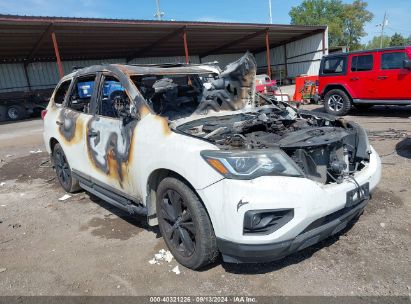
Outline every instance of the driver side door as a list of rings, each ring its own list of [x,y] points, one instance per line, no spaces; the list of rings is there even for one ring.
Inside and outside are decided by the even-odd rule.
[[[125,113],[130,113],[130,98],[124,88],[126,84],[122,84],[118,77],[111,73],[103,73],[99,83],[95,107],[95,113],[93,117],[89,122],[87,128],[87,147],[88,154],[92,161],[94,168],[89,173],[92,182],[107,190],[117,193],[135,201],[138,196],[138,188],[135,182],[132,165],[133,161],[133,138],[137,121]]]

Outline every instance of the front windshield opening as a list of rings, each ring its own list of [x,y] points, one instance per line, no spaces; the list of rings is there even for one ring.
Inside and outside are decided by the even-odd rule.
[[[192,75],[180,74],[174,75],[137,75],[131,76],[131,79],[146,100],[152,111],[161,116],[166,117],[171,120],[175,120],[181,118],[189,116],[196,111],[202,98],[204,86],[202,80],[205,76],[196,74]]]

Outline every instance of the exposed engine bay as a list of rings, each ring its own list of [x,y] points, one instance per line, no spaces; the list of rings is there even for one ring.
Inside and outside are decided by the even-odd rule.
[[[176,127],[177,131],[209,141],[217,146],[222,150],[230,150],[281,149],[298,165],[307,177],[324,184],[333,182],[340,183],[344,176],[349,176],[362,168],[369,159],[370,149],[365,131],[359,125],[324,114],[297,110],[284,103],[278,103],[230,115],[208,117],[180,124]]]

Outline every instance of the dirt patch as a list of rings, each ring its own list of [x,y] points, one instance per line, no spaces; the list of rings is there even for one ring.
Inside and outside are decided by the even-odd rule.
[[[145,228],[136,226],[136,219],[130,216],[130,217],[125,216],[121,218],[113,214],[105,215],[104,218],[96,217],[92,218],[87,224],[83,225],[80,229],[82,231],[86,231],[91,229],[91,234],[95,236],[107,239],[127,240],[140,233]]]
[[[392,208],[399,208],[404,205],[404,204],[401,198],[393,193],[393,192],[381,190],[382,189],[377,188],[375,192],[373,193],[372,198],[370,201],[367,205],[364,212],[366,214],[373,214],[377,212],[379,210],[386,210]]]
[[[58,185],[58,182],[55,177],[55,173],[49,161],[49,157],[47,153],[36,153],[23,157],[14,159],[9,162],[5,163],[0,169],[0,181],[15,180],[20,183],[25,183],[33,179],[41,179],[49,181],[52,184]]]

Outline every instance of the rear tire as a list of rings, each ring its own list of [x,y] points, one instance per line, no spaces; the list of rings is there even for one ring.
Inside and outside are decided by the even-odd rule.
[[[216,237],[212,225],[205,208],[195,193],[183,182],[177,178],[167,177],[159,185],[157,191],[157,200],[156,202],[158,221],[161,233],[167,246],[177,261],[184,266],[191,269],[198,269],[215,261],[218,256],[218,251],[216,241]]]
[[[71,169],[68,163],[67,159],[61,146],[58,142],[54,147],[52,156],[57,177],[63,189],[67,192],[72,193],[77,191],[81,189],[79,185],[78,180],[73,177]]]
[[[12,105],[7,108],[7,117],[9,120],[16,121],[25,118],[27,115],[27,111],[22,106],[16,105]]]
[[[333,89],[326,93],[326,94],[324,98],[324,107],[326,112],[333,115],[340,116],[346,115],[350,110],[351,108],[351,102],[350,98],[347,94],[347,93],[342,90],[338,89]]]

